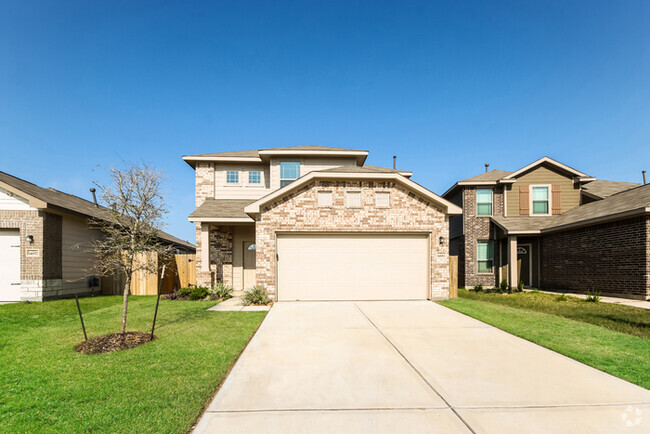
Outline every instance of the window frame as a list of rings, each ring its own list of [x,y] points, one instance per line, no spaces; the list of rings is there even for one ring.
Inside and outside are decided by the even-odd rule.
[[[356,191],[346,191],[345,194],[345,207],[348,208],[362,208],[362,202],[361,191],[354,190]],[[359,199],[359,201],[358,205],[351,205],[349,199],[351,194],[357,194]]]
[[[529,187],[529,216],[552,216],[552,189],[550,184],[530,184]],[[533,190],[538,187],[542,187],[547,189],[547,213],[534,213],[534,205],[535,201],[533,197]],[[541,202],[540,200],[536,202]]]
[[[333,204],[333,192],[329,190],[324,190],[322,191],[318,191],[317,194],[317,203],[319,207],[331,207]],[[328,195],[329,197],[329,203],[322,203],[321,200],[322,195]]]
[[[390,208],[391,204],[391,196],[390,191],[376,191],[375,194],[375,206],[379,208]],[[387,198],[387,203],[384,205],[380,205],[378,199],[379,195],[385,195]]]
[[[235,170],[227,170],[226,173],[226,185],[238,185],[240,184],[240,180],[239,171]],[[236,181],[234,182],[229,181],[229,175],[232,174],[233,172],[236,176]]]
[[[300,178],[301,171],[301,167],[302,165],[300,161],[281,161],[280,164],[280,188],[281,188]],[[297,165],[298,169],[297,170],[297,176],[294,178],[287,178],[283,177],[282,168],[282,167],[285,164]]]
[[[492,188],[485,188],[481,187],[483,188],[477,188],[476,191],[476,216],[481,217],[490,217],[494,215],[494,189]],[[489,201],[490,209],[490,214],[479,214],[479,204],[485,204],[488,202],[479,202],[479,193],[478,195],[479,190],[489,190],[490,192],[490,203]]]
[[[493,275],[495,270],[494,257],[494,240],[477,240],[476,247],[476,268],[477,274],[484,275]],[[484,243],[488,244],[488,259],[479,259],[479,244]],[[491,271],[480,271],[480,262],[492,262]],[[493,256],[489,260],[490,245],[492,246],[491,251]]]
[[[248,171],[248,184],[254,186],[261,186],[262,184],[263,177],[262,176],[262,171],[256,170],[252,170],[254,171]],[[258,174],[259,178],[259,181],[257,182],[251,182],[251,175],[254,174]]]

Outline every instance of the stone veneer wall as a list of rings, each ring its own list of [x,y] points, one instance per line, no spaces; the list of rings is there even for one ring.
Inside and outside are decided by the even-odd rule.
[[[56,298],[62,288],[61,249],[61,217],[36,210],[0,210],[0,229],[18,229],[20,238],[20,255],[21,301],[40,301],[51,298]],[[31,235],[35,238],[33,244],[27,244],[26,235]]]
[[[197,253],[196,257],[197,277],[197,285],[202,286],[211,286],[216,283],[223,283],[229,286],[233,287],[233,227],[224,225],[210,225],[209,232],[209,240],[210,244],[209,249],[209,271],[203,271],[203,266],[200,254],[198,254],[198,248],[201,241],[201,226],[197,223]]]
[[[480,284],[484,286],[492,287],[498,284],[498,278],[499,252],[497,243],[495,241],[494,260],[494,272],[489,274],[479,274],[477,271],[477,241],[495,239],[494,226],[491,222],[489,216],[477,216],[476,195],[476,187],[465,187],[463,190],[463,211],[464,249],[464,287],[471,287]],[[493,215],[498,216],[503,216],[504,210],[503,191],[503,187],[497,185],[493,190]]]
[[[576,291],[583,292],[593,290],[599,291],[603,294],[640,299],[650,299],[650,217],[645,216],[542,235],[541,260],[541,285],[543,289]]]
[[[449,294],[448,245],[449,222],[448,218],[440,207],[423,199],[393,181],[315,181],[264,207],[256,224],[256,279],[258,284],[265,286],[270,296],[276,296],[276,232],[306,231],[325,232],[419,232],[430,234],[431,268],[431,299],[447,299]],[[344,191],[361,191],[362,201],[362,208],[346,208],[344,202]],[[386,208],[375,207],[374,191],[390,191],[390,207]],[[333,202],[331,207],[320,207],[317,202],[317,191],[331,191]],[[439,236],[444,236],[445,242],[440,246]]]

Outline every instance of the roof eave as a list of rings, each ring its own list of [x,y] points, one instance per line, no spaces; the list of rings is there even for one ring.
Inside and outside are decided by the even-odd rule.
[[[587,174],[583,173],[549,157],[545,156],[510,174],[504,177],[503,180],[507,180],[512,179],[521,174],[539,165],[544,163],[548,163],[553,165],[566,171],[580,178],[590,178]]]
[[[579,221],[563,225],[553,226],[542,229],[543,234],[555,232],[582,227],[624,219],[642,215],[650,214],[650,206],[646,207],[643,207],[619,213]]]
[[[251,217],[236,217],[230,218],[224,217],[226,218],[218,217],[193,217],[188,217],[188,221],[192,223],[253,223],[254,221]]]

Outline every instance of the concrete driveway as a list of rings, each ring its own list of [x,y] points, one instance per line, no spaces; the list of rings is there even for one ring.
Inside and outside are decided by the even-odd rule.
[[[316,433],[343,432],[402,433],[439,432],[514,433],[528,432],[614,433],[650,432],[650,391],[621,380],[429,301],[396,301],[392,302],[309,302],[277,303],[271,310],[196,427],[195,432]]]

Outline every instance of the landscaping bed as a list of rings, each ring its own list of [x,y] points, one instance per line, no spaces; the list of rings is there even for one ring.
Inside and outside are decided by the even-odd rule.
[[[267,312],[210,312],[205,310],[216,303],[201,301],[183,303],[161,300],[154,340],[127,350],[89,356],[73,349],[84,338],[74,299],[39,303],[0,305],[0,404],[0,426],[7,432],[187,432],[265,316]],[[121,322],[121,296],[80,299],[89,339],[119,331]],[[150,330],[156,301],[154,296],[130,297],[128,330]]]
[[[546,296],[557,297],[549,294],[514,294],[510,295],[470,293],[464,290],[459,290],[460,298],[442,301],[440,304],[472,317],[598,369],[646,388],[650,389],[650,371],[647,364],[650,359],[650,340],[637,334],[646,334],[638,330],[633,333],[625,333],[577,319],[578,318],[601,318],[606,325],[621,323],[626,325],[621,327],[631,331],[644,328],[646,317],[643,312],[637,313],[626,321],[623,312],[628,310],[629,306],[606,305],[602,303],[573,302],[562,306],[573,306],[577,311],[575,320],[559,314],[572,315],[562,308],[555,311],[549,307],[550,302]],[[581,311],[584,306],[595,311]],[[641,318],[637,325],[632,323]],[[530,372],[534,374],[534,365]],[[567,303],[562,300],[556,303]],[[547,313],[542,313],[545,308]]]

